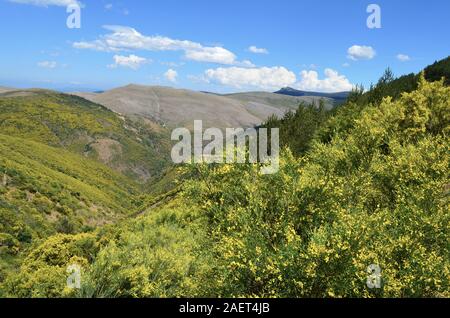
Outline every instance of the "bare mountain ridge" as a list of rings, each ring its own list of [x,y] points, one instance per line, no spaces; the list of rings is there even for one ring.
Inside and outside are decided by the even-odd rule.
[[[223,128],[230,127],[252,127],[260,124],[273,114],[281,118],[288,110],[296,109],[301,102],[309,103],[323,99],[328,106],[332,108],[332,100],[327,98],[286,96],[263,92],[257,92],[222,95],[158,86],[147,86],[131,84],[126,86],[99,93],[72,93],[95,102],[123,115],[145,117],[159,122],[171,127],[183,127],[192,128],[194,120],[203,120],[203,126]]]
[[[259,91],[230,94],[217,94],[158,86],[148,86],[131,84],[126,86],[96,93],[86,92],[77,92],[72,94],[102,105],[115,112],[130,117],[146,118],[169,127],[186,127],[192,129],[194,120],[202,120],[204,128],[211,127],[225,128],[230,127],[253,127],[259,125],[272,115],[282,117],[287,111],[297,109],[302,102],[308,104],[314,102],[318,104],[321,99],[327,108],[333,108],[333,99],[324,97],[312,96],[291,96]],[[49,91],[44,89],[18,89],[6,87],[0,87],[0,95],[6,97],[12,97],[27,96],[42,92]]]

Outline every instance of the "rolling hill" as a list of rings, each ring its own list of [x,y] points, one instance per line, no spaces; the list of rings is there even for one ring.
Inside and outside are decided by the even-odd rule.
[[[129,120],[101,106],[79,97],[40,89],[12,90],[0,94],[0,281],[5,271],[10,271],[26,252],[40,240],[59,233],[73,233],[88,232],[100,226],[112,223],[136,213],[150,189],[169,164],[169,134],[162,126],[148,120]]]
[[[146,182],[161,173],[168,164],[170,144],[168,132],[161,126],[148,120],[131,121],[99,105],[79,97],[46,90],[35,90],[15,90],[0,94],[0,129],[2,134],[43,143],[53,147],[63,148],[88,158],[94,159],[140,182]]]
[[[118,113],[130,116],[137,116],[152,119],[170,127],[186,127],[191,128],[194,120],[203,120],[205,127],[216,127],[220,128],[233,127],[250,127],[258,125],[272,115],[280,117],[288,110],[296,109],[301,101],[307,102],[316,98],[304,97],[300,98],[286,97],[270,93],[259,92],[238,94],[222,95],[155,86],[130,85],[100,93],[73,93],[77,95],[102,105]]]
[[[351,119],[343,112],[337,113],[338,121],[332,121],[334,138],[323,143],[317,136],[308,151],[297,157],[288,149],[281,151],[279,173],[262,176],[257,165],[247,164],[237,165],[229,164],[186,167],[191,177],[180,188],[181,193],[160,205],[154,204],[137,216],[97,230],[91,233],[52,236],[31,250],[16,271],[9,272],[0,287],[0,292],[9,297],[213,297],[410,297],[448,297],[448,209],[448,142],[450,89],[439,82],[429,83],[422,78],[416,91],[402,95],[399,99],[387,98],[380,104],[357,105],[363,110]],[[67,290],[65,270],[74,260],[83,266],[83,284],[80,290]],[[367,273],[371,263],[383,268],[384,288],[367,289]],[[298,118],[308,117],[313,124],[315,112],[324,110],[312,106],[298,109]],[[302,132],[313,135],[325,122],[320,120],[317,126]],[[354,123],[349,129],[341,130],[340,121]],[[294,126],[306,123],[289,118],[286,124]],[[340,107],[353,111],[353,100]]]

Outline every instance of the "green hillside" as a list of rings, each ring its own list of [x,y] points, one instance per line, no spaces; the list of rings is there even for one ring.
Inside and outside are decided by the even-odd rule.
[[[0,264],[0,281],[7,268],[20,261],[27,251],[41,240],[58,233],[77,233],[91,231],[103,225],[116,222],[126,216],[134,215],[149,198],[146,193],[151,191],[153,184],[159,187],[161,177],[168,167],[169,140],[167,131],[150,121],[136,120],[131,121],[112,112],[103,107],[78,97],[45,90],[12,90],[0,95],[0,253],[2,257]]]
[[[0,94],[0,131],[4,134],[44,143],[54,147],[60,147],[89,158],[95,159],[128,176],[142,183],[147,182],[161,173],[168,164],[170,144],[167,131],[159,126],[148,121],[131,121],[112,112],[103,107],[76,96],[41,90],[29,90],[25,91],[14,91]]]
[[[32,141],[0,134],[0,253],[2,257],[1,267],[6,266],[15,257],[25,252],[28,247],[37,241],[57,233],[75,233],[92,230],[99,226],[113,222],[133,213],[136,208],[133,198],[139,194],[138,185],[130,179],[95,161],[77,155],[65,150],[52,147]]]

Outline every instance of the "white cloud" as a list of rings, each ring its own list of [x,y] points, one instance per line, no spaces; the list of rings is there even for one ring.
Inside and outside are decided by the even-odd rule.
[[[343,75],[339,75],[337,71],[328,68],[324,70],[325,78],[323,79],[319,79],[319,74],[315,71],[311,71],[303,70],[301,73],[301,80],[295,84],[295,88],[302,90],[308,91],[327,92],[335,92],[350,91],[353,87],[349,80]]]
[[[408,55],[402,54],[398,54],[397,57],[398,60],[402,62],[410,61],[410,57]]]
[[[294,73],[283,67],[270,67],[252,68],[231,67],[225,68],[209,69],[205,71],[205,79],[210,82],[212,81],[224,85],[240,89],[243,88],[255,88],[267,90],[275,90],[283,87],[293,85],[296,81],[296,77]]]
[[[236,62],[236,56],[231,52],[221,47],[202,47],[201,49],[187,50],[185,53],[185,57],[190,60],[201,62],[209,62],[221,64],[226,64],[231,65]]]
[[[346,63],[348,62],[344,63],[341,65],[344,67],[350,67],[350,63]]]
[[[111,10],[113,8],[113,4],[109,3],[107,4],[103,7],[107,10]]]
[[[244,60],[240,62],[235,62],[234,65],[239,67],[252,68],[256,67],[257,66],[250,61],[248,60]]]
[[[57,62],[53,61],[41,61],[43,62],[38,62],[37,64],[39,67],[53,69],[57,67]]]
[[[114,52],[132,50],[165,51],[183,51],[186,59],[197,61],[229,65],[236,65],[241,62],[237,61],[235,54],[225,48],[217,46],[206,47],[193,41],[172,39],[168,37],[160,36],[147,36],[140,33],[133,28],[124,26],[103,26],[106,29],[112,32],[102,36],[96,40],[88,42],[77,42],[73,43],[74,47],[80,49],[90,49],[100,51]]]
[[[114,61],[115,63],[111,65],[108,65],[108,67],[113,68],[119,67],[117,66],[132,68],[130,69],[136,70],[144,64],[151,62],[151,61],[145,58],[141,57],[132,54],[128,56],[114,55]]]
[[[355,61],[360,60],[369,60],[374,58],[376,54],[376,52],[372,47],[368,46],[363,46],[355,45],[351,47],[350,47],[347,52],[348,54],[348,58]]]
[[[175,70],[171,69],[169,69],[164,75],[165,78],[169,81],[175,83],[178,76],[178,74]]]
[[[11,2],[23,4],[28,4],[32,5],[45,7],[52,6],[62,6],[66,7],[73,4],[81,4],[76,0],[8,0]]]
[[[256,54],[267,54],[269,53],[267,49],[263,48],[259,48],[255,46],[251,46],[248,48],[248,52],[249,51]]]

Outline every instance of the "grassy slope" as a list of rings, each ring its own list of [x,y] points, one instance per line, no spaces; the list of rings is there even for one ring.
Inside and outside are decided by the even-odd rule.
[[[136,208],[133,198],[138,194],[138,185],[130,179],[97,162],[80,156],[65,150],[52,147],[32,141],[0,134],[0,252],[1,258],[0,267],[8,266],[31,244],[41,239],[57,233],[75,233],[89,230],[101,225],[113,222],[133,213]]]
[[[247,111],[244,104],[235,100],[221,96],[180,89],[175,89],[167,87],[135,85],[134,84],[114,89],[105,92],[101,94],[80,94],[80,95],[100,104],[104,105],[110,109],[125,115],[136,115],[146,118],[151,118],[165,124],[169,127],[183,127],[192,128],[194,120],[203,119],[203,127],[216,127],[220,128],[233,127],[248,127],[260,124],[266,118],[260,118],[253,115]]]
[[[40,142],[56,147],[61,147],[97,160],[124,174],[142,182],[147,181],[158,175],[168,163],[169,144],[167,131],[155,125],[151,125],[145,122],[129,121],[108,110],[102,106],[93,103],[79,97],[47,91],[16,91],[0,95],[0,130],[3,134]]]
[[[148,197],[142,193],[158,179],[168,164],[169,141],[165,129],[149,121],[137,120],[130,121],[100,106],[78,97],[45,90],[17,90],[0,94],[0,280],[4,271],[21,260],[27,249],[40,240],[57,233],[76,233],[88,231],[98,226],[114,222],[128,215],[133,215]]]

